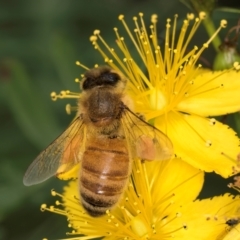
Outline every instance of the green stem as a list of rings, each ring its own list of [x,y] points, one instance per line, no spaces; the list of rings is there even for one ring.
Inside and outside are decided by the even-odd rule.
[[[211,37],[216,31],[215,25],[214,24],[212,20],[208,15],[205,20],[204,19],[203,23],[209,36]],[[219,46],[221,45],[221,40],[219,36],[218,35],[213,39],[212,43],[216,51],[217,52],[221,51],[219,50]]]

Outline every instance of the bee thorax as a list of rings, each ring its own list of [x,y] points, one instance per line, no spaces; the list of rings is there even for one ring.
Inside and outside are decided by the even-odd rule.
[[[99,88],[100,89],[95,89],[90,95],[85,103],[83,103],[87,113],[88,113],[88,117],[91,122],[95,125],[98,126],[105,126],[111,123],[114,119],[118,118],[121,113],[121,107],[120,109],[121,102],[119,96],[119,94],[113,93],[107,89],[103,89]]]

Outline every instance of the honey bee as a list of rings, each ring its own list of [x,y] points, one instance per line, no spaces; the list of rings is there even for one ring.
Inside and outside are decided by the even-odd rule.
[[[88,214],[94,217],[103,215],[118,202],[125,188],[131,173],[132,159],[139,158],[145,160],[161,160],[170,159],[173,154],[173,147],[171,142],[167,136],[159,130],[145,121],[142,117],[131,110],[131,101],[125,92],[127,80],[122,74],[106,66],[91,69],[86,72],[81,82],[82,93],[78,103],[78,111],[77,116],[67,129],[52,143],[43,151],[39,154],[26,171],[23,182],[26,186],[40,183],[54,175],[68,171],[77,164],[81,164],[79,175],[79,190],[81,203]]]

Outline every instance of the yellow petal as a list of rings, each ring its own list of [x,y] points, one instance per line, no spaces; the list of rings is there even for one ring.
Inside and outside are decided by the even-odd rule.
[[[193,80],[192,85],[182,100],[177,106],[178,111],[180,111],[203,116],[212,116],[223,115],[228,113],[232,113],[240,110],[240,73],[233,70],[225,73],[221,72],[216,72],[204,71],[200,74]]]
[[[126,191],[123,199],[127,198],[129,201],[120,203],[125,206],[125,208],[129,210],[134,217],[136,215],[138,210],[148,219],[154,219],[154,221],[162,221],[163,218],[174,212],[177,207],[187,202],[192,201],[197,197],[202,188],[204,180],[204,173],[178,158],[174,158],[174,159],[167,161],[146,162],[145,164],[142,164],[138,161],[134,161],[134,170],[132,174],[132,178],[134,186],[134,189],[129,187]],[[122,215],[122,211],[115,210],[115,215]],[[137,203],[137,205],[133,204]]]
[[[184,204],[174,203],[178,206],[172,209],[166,216],[166,212],[161,212],[159,216],[153,208],[148,209],[147,207],[143,208],[141,212],[134,216],[130,214],[131,208],[130,210],[126,204],[124,208],[117,207],[113,212],[97,218],[90,217],[82,208],[76,195],[77,182],[73,180],[65,190],[64,195],[59,194],[54,191],[53,196],[60,196],[64,202],[56,201],[56,205],[63,205],[65,209],[52,206],[48,207],[44,203],[40,209],[67,216],[69,222],[68,226],[74,228],[72,235],[86,234],[86,238],[77,237],[73,239],[93,239],[103,237],[106,239],[124,239],[125,236],[129,239],[174,239],[178,240],[187,239],[201,240],[218,239],[225,239],[229,240],[228,233],[235,239],[236,232],[232,231],[232,227],[227,226],[226,221],[233,218],[239,219],[239,207],[240,199],[229,194],[209,199],[186,202]],[[145,212],[152,212],[154,217],[149,219]],[[135,209],[139,209],[139,204],[132,203]],[[137,201],[144,204],[145,197]],[[122,215],[116,213],[121,211],[129,214]],[[128,202],[130,202],[134,199],[129,198]],[[136,193],[135,190],[131,189]]]
[[[226,232],[225,230],[225,236],[222,238],[220,239],[225,240],[240,240],[240,224],[237,225],[232,227],[229,231],[230,232]]]
[[[197,168],[209,172],[214,171],[226,178],[233,174],[233,169],[237,168],[237,156],[240,151],[239,144],[239,140],[234,131],[227,126],[215,120],[201,117],[172,112],[167,115],[167,121],[162,118],[158,118],[155,123],[156,127],[167,133],[173,144],[174,148],[175,154],[180,157],[185,161]],[[168,125],[164,125],[166,121]]]
[[[200,200],[183,205],[179,210],[177,214],[178,218],[175,220],[177,225],[177,222],[181,222],[186,227],[176,232],[175,235],[176,239],[188,239],[191,235],[191,239],[198,240],[221,239],[223,238],[219,238],[223,233],[227,234],[228,230],[228,226],[225,222],[231,217],[236,215],[236,209],[239,208],[239,197],[234,201],[234,196],[227,194],[223,196],[219,196],[212,199],[208,199]],[[172,225],[168,225],[169,229]],[[231,238],[235,240],[237,238]]]
[[[174,195],[174,201],[180,204],[184,204],[186,202],[193,201],[198,196],[200,191],[201,191],[204,180],[204,173],[198,169],[190,165],[184,161],[178,158],[173,159],[168,161],[146,163],[148,176],[148,180],[150,187],[151,185],[150,194],[154,201],[153,204],[170,196]],[[139,189],[141,186],[141,179],[136,179],[139,183]]]
[[[170,234],[164,231],[164,227],[166,224],[165,216],[169,216],[168,220],[171,225],[170,218],[174,220],[177,209],[181,206],[194,200],[199,193],[202,187],[204,179],[204,175],[202,171],[196,169],[183,161],[179,159],[175,159],[168,161],[155,161],[143,163],[138,160],[134,161],[133,171],[132,176],[129,180],[129,184],[125,190],[124,194],[117,205],[106,214],[101,217],[95,218],[88,215],[80,204],[79,197],[78,186],[77,181],[71,181],[65,189],[63,200],[66,212],[63,214],[67,216],[72,227],[79,233],[85,234],[92,237],[97,235],[106,237],[106,239],[116,239],[124,236],[128,236],[132,239],[137,239],[142,236],[159,236],[159,240],[163,236]],[[182,227],[182,223],[179,222],[173,226],[174,231],[178,231]]]
[[[62,180],[68,180],[77,178],[79,174],[80,164],[75,165],[72,169],[71,169],[68,171],[64,172],[64,171],[65,170],[63,166],[63,170],[62,172],[60,167],[58,171],[59,173],[57,175],[58,178]]]

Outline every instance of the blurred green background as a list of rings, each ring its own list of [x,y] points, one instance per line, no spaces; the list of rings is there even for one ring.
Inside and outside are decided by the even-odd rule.
[[[101,57],[92,47],[89,38],[94,29],[100,29],[102,34],[109,44],[115,47],[113,27],[119,27],[118,14],[124,14],[127,22],[132,22],[132,17],[139,12],[144,12],[146,24],[150,24],[149,20],[152,13],[157,13],[159,17],[159,40],[164,39],[165,21],[167,17],[172,17],[175,13],[179,14],[180,22],[191,9],[177,0],[103,0],[99,1],[67,0],[0,0],[0,134],[1,138],[0,151],[0,240],[35,240],[44,238],[55,239],[66,237],[65,233],[69,230],[65,218],[46,212],[41,214],[40,207],[41,203],[53,204],[55,200],[49,193],[52,188],[62,192],[62,182],[53,178],[41,184],[30,187],[25,187],[22,182],[24,172],[36,156],[67,127],[74,115],[70,116],[65,113],[65,105],[70,102],[74,105],[74,101],[60,100],[54,103],[50,98],[50,92],[68,89],[76,92],[80,89],[78,85],[73,80],[85,71],[75,65],[76,59],[91,68],[95,63],[103,64]],[[240,15],[239,11],[240,5],[239,1],[228,1],[218,1],[218,7],[233,7],[234,11],[225,8],[221,9],[215,9],[212,14],[213,21],[218,25],[220,19],[227,18],[229,27],[236,25]],[[206,180],[211,182],[214,186],[214,192],[206,188],[201,197],[217,195],[227,191],[226,183],[220,177],[213,175],[207,175]],[[201,27],[195,38],[195,44],[201,44],[208,39],[205,29]],[[211,63],[215,54],[214,50],[210,47],[204,54],[204,58]],[[235,116],[227,118],[231,125],[239,132],[240,126]],[[221,32],[222,39],[226,34],[227,30]]]

